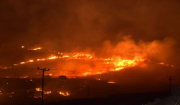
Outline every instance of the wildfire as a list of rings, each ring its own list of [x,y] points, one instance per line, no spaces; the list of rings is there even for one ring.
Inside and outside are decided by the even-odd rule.
[[[71,56],[67,55],[63,55],[62,58],[69,58]]]
[[[84,76],[91,75],[93,73],[89,72],[87,72],[83,73]]]
[[[137,65],[139,61],[140,62],[145,60],[144,59],[140,59],[126,60],[118,59],[118,60],[114,62],[115,70],[116,71],[118,71],[128,67],[132,67]]]
[[[28,50],[41,50],[43,48],[40,47],[36,47],[38,48],[28,48]]]
[[[73,56],[69,59],[85,60],[95,61],[102,62],[102,65],[101,63],[95,64],[95,65],[99,67],[101,64],[101,67],[97,69],[93,68],[89,68],[85,67],[85,68],[81,70],[81,68],[83,68],[83,65],[79,65],[82,66],[78,69],[82,71],[77,74],[70,74],[67,72],[62,74],[65,74],[68,78],[72,78],[77,76],[81,76],[94,75],[99,74],[106,73],[110,71],[118,71],[125,68],[130,67],[136,66],[139,62],[143,62],[145,59],[140,58],[138,59],[117,59],[116,57],[110,58],[104,58],[106,59],[100,58],[93,58],[93,56],[89,54],[84,54],[80,53],[78,54],[72,54]]]
[[[20,64],[25,64],[25,62],[20,62]]]
[[[37,61],[45,61],[47,59],[37,59]]]
[[[14,64],[14,66],[18,66],[20,64]]]
[[[156,64],[167,66],[170,66],[176,68],[180,68],[178,67],[173,66],[175,65],[166,64],[163,62],[159,63]]]
[[[59,94],[65,96],[69,96],[70,95],[69,92],[61,92],[60,90]]]
[[[80,53],[78,53],[72,56],[74,57],[72,58],[77,59],[92,59],[92,55],[88,54]]]
[[[21,46],[21,48],[25,48],[25,46]]]
[[[75,63],[76,61],[74,60],[80,61],[80,60],[90,62],[94,65],[94,67],[90,67],[92,66],[88,64],[90,63],[84,65],[82,64],[74,63],[73,66],[73,68],[71,64],[68,66],[67,64],[66,66],[64,69],[64,70],[59,71],[58,74],[54,73],[50,73],[49,76],[62,75],[64,75],[68,77],[69,78],[74,78],[78,76],[84,76],[100,74],[107,73],[111,71],[117,71],[121,70],[125,68],[136,66],[139,62],[142,62],[146,59],[141,58],[127,59],[122,59],[118,57],[102,58],[96,58],[91,55],[92,54],[82,53],[66,53],[66,54],[58,52],[59,55],[52,55],[46,58],[41,58],[35,59],[37,60],[32,59],[25,61],[23,61],[18,64],[14,64],[14,66],[16,66],[30,63],[34,62],[45,61],[55,60],[66,59],[67,61],[69,60],[73,60]],[[72,71],[72,69],[79,70],[76,72]],[[70,68],[70,70],[66,70],[66,68]],[[41,47],[37,48],[35,49],[40,49]],[[63,64],[62,66],[64,66]]]
[[[40,88],[36,88],[36,91],[42,91],[42,89]]]
[[[53,56],[51,57],[47,58],[49,59],[57,59],[59,57],[57,56]]]
[[[117,82],[110,81],[107,83],[114,84]]]
[[[44,94],[51,94],[53,92],[49,91],[44,91]]]
[[[34,62],[34,60],[29,60],[29,62]]]

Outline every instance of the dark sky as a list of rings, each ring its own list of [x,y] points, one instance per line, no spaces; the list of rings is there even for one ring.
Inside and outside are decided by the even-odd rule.
[[[158,40],[163,43],[166,43],[166,38],[169,37],[176,42],[175,47],[179,49],[180,32],[179,28],[180,22],[180,4],[179,0],[154,0],[156,1],[148,0],[17,0],[0,0],[0,44],[5,46],[6,45],[18,46],[22,45],[29,46],[42,46],[61,51],[70,51],[74,49],[82,49],[80,50],[90,49],[94,50],[102,47],[104,42],[109,41],[113,45],[115,45],[123,40],[123,36],[131,35],[131,39],[137,43],[140,41],[147,42],[153,42],[154,40]]]

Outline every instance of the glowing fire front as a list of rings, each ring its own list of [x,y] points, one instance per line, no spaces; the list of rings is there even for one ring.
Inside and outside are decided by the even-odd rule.
[[[70,55],[69,59],[75,59],[79,60],[78,62],[66,61],[69,62],[64,64],[68,65],[61,69],[62,71],[59,72],[59,75],[64,75],[68,77],[69,78],[74,78],[78,76],[84,76],[100,74],[107,73],[111,71],[118,71],[126,68],[133,67],[146,60],[144,57],[144,59],[139,57],[132,59],[121,59],[120,57],[106,58],[96,58],[92,56],[89,54],[78,54],[76,55],[71,57]],[[87,57],[79,57],[78,59],[77,55],[84,56],[84,55]],[[88,64],[90,64],[91,62],[92,66]],[[64,66],[63,64],[62,66]],[[79,62],[81,63],[78,63]]]
[[[92,59],[92,55],[88,54],[80,53],[79,55],[78,53],[72,56],[74,57],[72,58],[77,59]]]
[[[40,47],[36,47],[38,48],[28,48],[28,50],[41,50],[43,48]]]
[[[138,63],[144,61],[144,59],[140,59],[126,60],[119,59],[116,61],[114,61],[115,71],[118,71],[125,68],[130,67],[136,66]]]
[[[171,47],[175,44],[173,39],[165,39],[161,41],[157,40],[156,40],[152,42],[146,42],[142,41],[138,42],[133,40],[130,36],[124,36],[121,41],[116,43],[112,43],[108,40],[103,42],[102,46],[97,47],[97,49],[93,49],[96,51],[91,54],[89,53],[84,53],[82,52],[78,53],[60,52],[51,50],[47,50],[46,52],[48,51],[48,53],[43,53],[46,49],[42,47],[37,46],[28,48],[23,45],[21,46],[21,50],[23,51],[27,49],[30,50],[38,50],[36,51],[29,51],[36,54],[37,52],[37,55],[32,58],[25,59],[22,61],[15,62],[13,65],[17,67],[12,67],[11,69],[18,69],[18,66],[25,67],[27,66],[28,68],[23,71],[23,70],[19,69],[20,73],[21,71],[23,72],[33,66],[33,68],[38,65],[43,66],[50,67],[52,71],[50,71],[48,76],[56,77],[54,76],[60,77],[58,76],[64,75],[69,78],[73,78],[79,76],[84,76],[100,74],[107,73],[113,71],[118,71],[123,69],[132,67],[137,66],[144,67],[148,65],[149,64],[143,61],[148,61],[148,58],[153,60],[154,59],[157,64],[170,67],[177,68],[175,65],[163,63],[166,58],[169,58],[173,51],[171,53]],[[30,75],[33,77],[39,77],[38,72],[36,76],[34,72],[26,75]],[[2,69],[9,69],[8,67],[0,67]],[[42,54],[40,58],[36,56],[39,54]],[[99,57],[95,57],[94,54],[99,56]],[[105,58],[98,58],[101,56]],[[46,55],[50,52],[49,56]],[[156,61],[160,62],[162,63],[157,63],[158,62]]]
[[[48,57],[44,58],[34,59],[30,59],[26,61],[23,61],[17,64],[14,64],[14,66],[24,65],[29,64],[36,64],[36,62],[52,61],[54,60],[58,61],[58,59],[61,63],[57,65],[54,69],[58,70],[57,71],[53,71],[48,74],[44,74],[54,77],[57,77],[61,75],[64,75],[69,78],[81,77],[84,76],[101,74],[110,72],[111,71],[118,71],[127,68],[136,66],[142,62],[146,61],[145,60],[149,61],[149,60],[140,56],[135,56],[134,58],[128,59],[122,58],[119,56],[114,56],[110,58],[98,58],[94,57],[90,54],[82,53],[59,53],[58,51],[57,55],[52,55]],[[156,64],[178,68],[173,65],[163,63],[162,61],[161,63],[158,63]],[[8,69],[8,67],[0,67],[3,69]],[[63,61],[64,63],[61,62]],[[37,72],[36,74],[38,74]]]
[[[176,68],[180,68],[178,67],[173,66],[175,65],[166,64],[163,62],[159,63],[156,64],[167,66],[170,66]]]
[[[66,92],[61,91],[57,91],[55,92],[59,92],[57,93],[63,96],[69,96],[70,94],[70,93],[66,91]],[[44,91],[44,94],[48,94],[46,95],[53,93],[52,91]],[[40,88],[35,88],[37,92],[39,92],[43,90]]]
[[[65,63],[66,66],[62,65],[64,67],[59,70],[59,71],[55,73],[56,72],[52,72],[48,75],[51,76],[55,76],[64,75],[68,77],[69,78],[73,78],[79,76],[83,76],[100,74],[107,73],[111,71],[117,71],[121,70],[125,68],[136,66],[139,62],[144,62],[142,61],[146,60],[140,57],[132,59],[123,59],[119,57],[105,58],[98,58],[94,57],[90,54],[80,53],[65,53],[67,54],[60,53],[58,52],[59,55],[53,55],[46,58],[40,58],[35,60],[33,59],[29,59],[31,60],[21,62],[18,64],[14,64],[14,66],[22,65],[30,63],[43,62],[43,61],[62,60],[60,59],[66,60]],[[90,62],[95,66],[93,67],[89,64],[91,63],[84,64],[86,63],[84,62]],[[76,71],[75,73],[73,70],[74,68]],[[66,63],[66,62],[70,62],[70,63]],[[74,63],[71,63],[72,61]],[[58,67],[55,69],[57,69]],[[79,62],[81,63],[78,63]]]

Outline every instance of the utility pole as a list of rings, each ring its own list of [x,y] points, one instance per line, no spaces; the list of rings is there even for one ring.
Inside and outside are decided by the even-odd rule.
[[[42,77],[42,105],[43,105],[43,98],[44,86],[44,73],[45,71],[49,71],[51,69],[45,69],[47,68],[41,69],[39,69],[39,67],[36,68],[39,70],[42,70],[42,74],[43,72]]]
[[[171,93],[171,80],[174,80],[172,78],[175,76],[166,76],[169,77],[169,89]]]

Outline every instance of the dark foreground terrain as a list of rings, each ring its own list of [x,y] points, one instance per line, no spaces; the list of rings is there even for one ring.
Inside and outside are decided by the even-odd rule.
[[[105,97],[93,98],[75,99],[62,100],[59,96],[59,100],[61,101],[52,101],[44,100],[44,105],[144,105],[146,104],[155,102],[158,98],[158,100],[162,100],[169,96],[169,94],[164,92],[156,92],[152,93],[142,93],[126,94],[122,94],[112,95]],[[24,98],[20,100],[19,99],[11,98],[6,98],[5,100],[1,100],[1,105],[41,105],[41,98],[36,98],[38,99],[32,98]]]
[[[148,84],[147,86],[141,85],[137,86],[131,84],[131,86],[123,84],[113,83],[107,83],[109,82],[105,80],[99,81],[99,80],[75,78],[76,79],[58,78],[45,78],[44,95],[44,105],[144,105],[148,103],[153,102],[157,100],[162,100],[166,98],[167,97],[171,96],[172,93],[168,92],[168,85],[154,85],[149,86]],[[0,78],[0,105],[40,105],[41,103],[41,92],[42,94],[41,87],[41,78]]]

